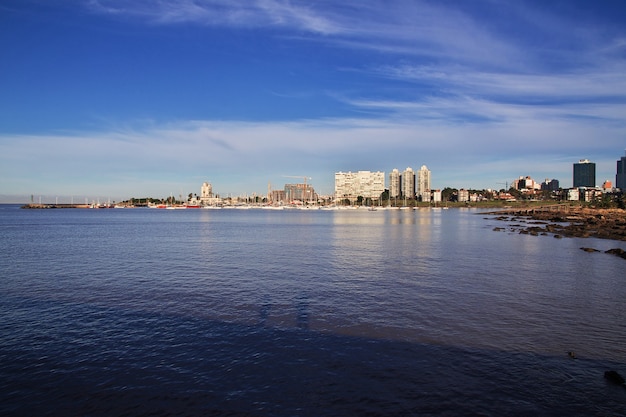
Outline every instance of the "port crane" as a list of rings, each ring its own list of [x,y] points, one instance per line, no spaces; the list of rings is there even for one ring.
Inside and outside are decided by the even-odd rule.
[[[311,177],[303,176],[297,176],[283,175],[283,177],[290,178],[294,178],[303,179],[303,181],[306,188],[307,181],[312,179]]]

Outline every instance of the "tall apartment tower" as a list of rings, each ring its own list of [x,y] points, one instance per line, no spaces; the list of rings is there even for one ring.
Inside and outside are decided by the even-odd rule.
[[[415,175],[413,169],[409,167],[407,167],[402,174],[401,179],[401,193],[403,197],[410,198],[415,198]]]
[[[390,172],[389,177],[389,195],[391,198],[395,198],[400,197],[400,173],[398,169],[394,169]]]
[[[573,188],[582,187],[596,187],[596,168],[595,164],[586,159],[585,159],[573,164]]]
[[[620,160],[617,161],[617,170],[615,184],[616,188],[619,188],[622,192],[626,191],[626,156],[622,156]]]
[[[423,201],[430,201],[431,181],[431,172],[424,164],[417,173],[416,190],[416,195]]]

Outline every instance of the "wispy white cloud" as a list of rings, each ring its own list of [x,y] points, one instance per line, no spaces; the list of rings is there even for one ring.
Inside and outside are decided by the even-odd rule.
[[[86,4],[92,12],[137,18],[145,21],[164,25],[186,23],[235,28],[278,28],[282,36],[321,42],[341,48],[370,51],[387,54],[394,58],[410,61],[418,59],[434,67],[444,66],[449,69],[455,64],[460,72],[469,68],[474,71],[532,74],[555,70],[566,73],[601,63],[605,65],[624,61],[624,33],[596,25],[591,21],[574,20],[579,16],[558,15],[545,8],[539,9],[520,2],[506,5],[487,0],[475,2],[474,7],[459,7],[449,3],[436,3],[418,0],[366,1],[353,4],[322,0],[310,3],[297,2],[286,0],[164,0],[156,1],[91,0]]]
[[[215,0],[184,0],[136,1],[130,2],[122,0],[90,0],[86,5],[92,12],[143,19],[148,22],[162,24],[196,23],[206,25],[259,28],[257,27],[278,27],[289,28],[293,30],[324,34],[337,32],[339,28],[332,22],[311,8],[285,0],[263,0],[241,1]]]
[[[597,98],[626,97],[626,79],[623,75],[626,71],[626,62],[618,68],[578,70],[567,73],[543,73],[527,74],[504,72],[475,72],[470,68],[452,67],[414,66],[406,65],[381,67],[374,70],[378,75],[411,82],[426,82],[430,84],[435,83],[443,90],[448,90],[467,94],[468,92],[496,97],[514,97],[521,100],[529,98],[552,100],[557,99],[593,97]]]
[[[285,173],[314,177],[313,183],[322,192],[332,193],[334,171],[364,169],[389,171],[393,168],[426,164],[433,171],[433,186],[487,187],[498,178],[511,180],[520,175],[558,178],[567,187],[572,162],[584,157],[592,158],[599,164],[598,177],[613,177],[615,152],[623,148],[623,126],[606,125],[599,129],[586,121],[535,116],[534,109],[521,106],[500,107],[488,102],[466,101],[462,106],[471,107],[478,113],[498,112],[499,121],[489,123],[441,123],[437,120],[423,120],[407,112],[404,117],[365,119],[330,119],[283,122],[195,121],[105,132],[13,137],[5,135],[0,138],[0,179],[0,187],[5,195],[24,191],[48,194],[53,190],[70,195],[97,189],[120,198],[139,193],[167,195],[171,192],[194,192],[203,180],[211,180],[221,193],[263,192],[268,181],[283,186]],[[452,104],[436,101],[411,109],[416,114]],[[9,183],[13,170],[22,172],[19,184]],[[59,184],[72,184],[59,191]]]

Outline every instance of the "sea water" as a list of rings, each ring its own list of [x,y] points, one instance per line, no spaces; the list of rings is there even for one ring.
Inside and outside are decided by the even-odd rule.
[[[626,376],[626,260],[602,252],[611,248],[626,248],[626,242],[524,235],[507,228],[505,224],[477,210],[220,210],[82,209],[22,210],[6,204],[0,210],[0,415],[129,415],[339,416],[356,415],[555,415],[608,416],[626,415],[626,390],[603,379],[604,370],[614,369]],[[583,246],[599,249],[594,253],[579,250]]]

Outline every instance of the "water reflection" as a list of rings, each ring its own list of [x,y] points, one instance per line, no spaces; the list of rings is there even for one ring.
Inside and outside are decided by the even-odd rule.
[[[301,294],[296,300],[296,305],[297,317],[296,326],[300,329],[305,330],[309,330],[309,302],[308,298],[305,294]]]
[[[609,255],[583,252],[578,247],[585,245],[604,250],[624,243],[571,240],[493,232],[493,226],[481,216],[462,210],[419,210],[327,212],[217,211],[164,212],[121,210],[104,216],[121,216],[116,224],[104,221],[94,224],[94,212],[53,212],[50,216],[74,215],[86,218],[79,232],[52,221],[38,229],[23,228],[18,233],[7,227],[3,267],[13,278],[0,282],[3,293],[69,300],[78,303],[96,303],[117,308],[195,316],[266,327],[282,327],[461,346],[486,346],[493,349],[558,352],[573,350],[582,355],[589,352],[607,357],[626,357],[613,347],[626,343],[624,334],[626,288],[622,281],[624,260]],[[61,233],[81,235],[77,241]]]

